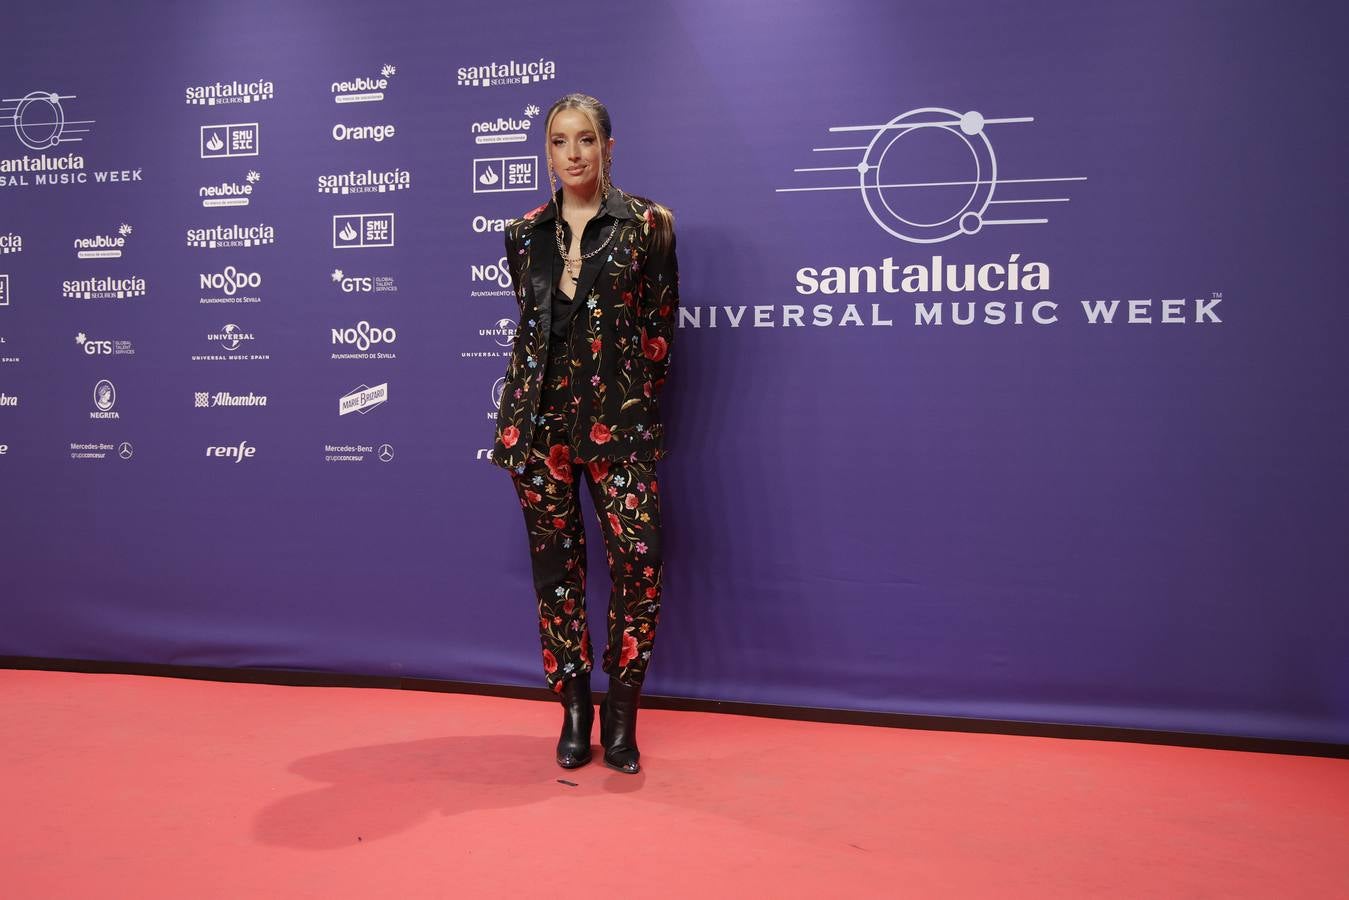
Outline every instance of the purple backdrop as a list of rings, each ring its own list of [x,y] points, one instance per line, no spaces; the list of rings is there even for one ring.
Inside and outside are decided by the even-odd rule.
[[[777,3],[591,4],[578,13],[526,0],[504,7],[408,3],[66,4],[67,14],[12,10],[0,68],[0,482],[3,486],[0,654],[336,671],[540,685],[523,525],[506,475],[484,460],[516,304],[499,283],[500,223],[544,201],[539,109],[571,89],[600,95],[615,118],[615,182],[677,211],[683,304],[666,408],[673,455],[663,466],[668,592],[648,692],[793,705],[1076,723],[1349,742],[1345,536],[1343,304],[1337,276],[1345,230],[1343,11],[1329,4]],[[603,560],[592,543],[593,603],[604,603]],[[85,299],[112,281],[136,296]]]

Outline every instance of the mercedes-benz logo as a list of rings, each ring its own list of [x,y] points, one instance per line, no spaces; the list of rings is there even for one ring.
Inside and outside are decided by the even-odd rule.
[[[124,460],[130,459],[134,454],[134,449],[130,442],[121,442],[118,447],[118,455]]]
[[[394,457],[394,449],[391,444],[385,443],[378,448],[378,457],[381,462],[390,462]]]

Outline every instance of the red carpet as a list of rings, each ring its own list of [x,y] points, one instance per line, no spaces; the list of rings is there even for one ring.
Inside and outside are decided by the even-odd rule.
[[[644,773],[627,777],[594,764],[567,774],[551,761],[561,710],[553,704],[411,691],[262,686],[129,676],[0,671],[0,763],[5,811],[0,829],[0,890],[5,898],[518,897],[1349,897],[1349,761],[1059,739],[941,733],[650,710],[641,715]]]

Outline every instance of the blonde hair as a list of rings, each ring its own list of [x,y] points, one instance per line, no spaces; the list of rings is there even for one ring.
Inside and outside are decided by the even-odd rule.
[[[546,116],[544,133],[547,144],[553,119],[558,112],[567,109],[578,110],[587,116],[596,132],[600,134],[606,173],[611,161],[606,148],[612,135],[611,120],[607,108],[595,97],[583,93],[575,92],[563,96],[553,103]],[[647,222],[655,234],[658,247],[668,247],[673,235],[673,212],[667,207],[645,197],[628,193],[614,186],[623,195],[637,200],[647,206],[651,214]]]

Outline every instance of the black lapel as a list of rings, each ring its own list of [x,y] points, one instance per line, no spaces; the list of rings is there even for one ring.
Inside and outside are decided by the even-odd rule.
[[[541,333],[547,333],[551,327],[552,287],[551,261],[553,255],[546,243],[548,232],[543,229],[533,229],[529,255],[529,272],[533,293],[532,297],[535,311],[538,317]]]

